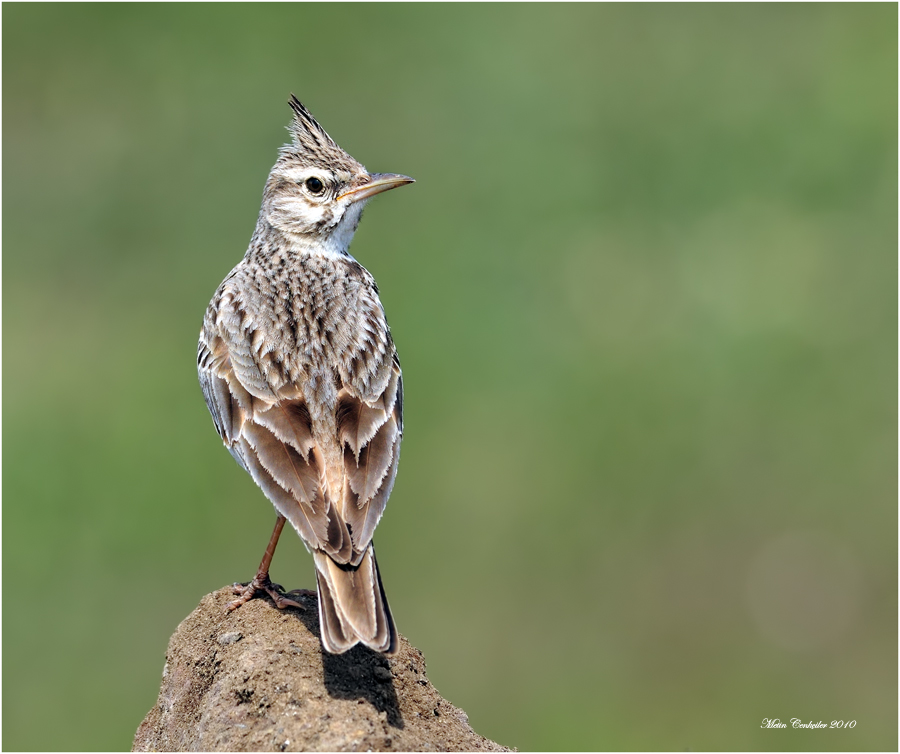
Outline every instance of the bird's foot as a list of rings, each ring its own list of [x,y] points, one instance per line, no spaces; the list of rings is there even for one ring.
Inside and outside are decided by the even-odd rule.
[[[284,590],[282,586],[271,581],[267,575],[262,578],[258,575],[252,581],[245,585],[236,583],[232,587],[234,594],[239,595],[237,599],[229,603],[226,607],[227,612],[233,611],[261,593],[268,594],[277,608],[282,609],[289,607],[304,608],[302,604],[285,596]],[[314,591],[299,589],[290,591],[288,594],[299,596],[315,595]]]

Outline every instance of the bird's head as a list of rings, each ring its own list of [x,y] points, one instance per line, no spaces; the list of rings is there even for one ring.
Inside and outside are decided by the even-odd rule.
[[[412,178],[396,174],[370,174],[365,167],[338,146],[293,94],[289,102],[294,115],[289,129],[293,142],[281,148],[278,160],[270,172],[264,191],[261,219],[287,235],[325,246],[339,253],[345,252],[358,225],[364,205],[375,194],[413,182]]]

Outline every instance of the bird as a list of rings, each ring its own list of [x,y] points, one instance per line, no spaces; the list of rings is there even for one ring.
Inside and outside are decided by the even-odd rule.
[[[294,94],[290,95],[290,143],[281,147],[264,187],[260,214],[246,254],[219,286],[205,312],[198,345],[198,375],[205,401],[224,445],[272,503],[278,517],[254,580],[232,587],[238,598],[226,606],[233,611],[257,595],[268,594],[278,608],[303,606],[290,597],[316,594],[303,589],[287,593],[269,578],[269,567],[285,522],[289,522],[314,558],[322,646],[327,653],[340,654],[359,644],[390,656],[397,651],[398,636],[375,556],[373,535],[395,483],[403,428],[403,387],[400,363],[374,278],[348,251],[366,203],[377,194],[415,182],[410,176],[369,172],[334,141]]]

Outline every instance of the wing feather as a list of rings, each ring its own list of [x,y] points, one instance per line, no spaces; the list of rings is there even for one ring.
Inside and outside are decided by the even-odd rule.
[[[367,350],[349,349],[335,372],[337,401],[332,407],[337,435],[330,440],[316,434],[311,417],[313,407],[321,418],[323,406],[308,404],[301,381],[271,384],[267,379],[271,365],[260,362],[265,343],[253,314],[242,305],[236,289],[225,287],[216,298],[207,313],[198,350],[198,369],[203,393],[217,429],[228,449],[299,533],[310,550],[323,552],[340,564],[360,565],[383,513],[395,479],[402,435],[402,379],[400,365],[379,303],[365,319]]]
[[[279,400],[267,386],[250,351],[246,322],[234,313],[230,298],[223,314],[220,306],[217,324],[205,323],[198,348],[198,372],[203,393],[217,430],[231,453],[265,493],[280,514],[288,519],[310,549],[321,550],[339,562],[348,562],[353,552],[350,534],[335,505],[327,496],[322,454],[317,449],[313,436],[309,411],[301,398]]]
[[[375,527],[382,516],[396,476],[402,432],[402,380],[399,364],[393,360],[391,377],[384,392],[375,402],[375,408],[354,395],[352,390],[346,386],[341,392],[344,410],[339,409],[340,433],[344,446],[343,454],[345,475],[342,510],[343,516],[350,529],[354,551],[353,564],[358,564],[372,538]],[[377,421],[372,418],[378,413]]]

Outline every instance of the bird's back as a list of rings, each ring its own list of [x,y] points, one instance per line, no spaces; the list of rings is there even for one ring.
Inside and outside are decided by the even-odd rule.
[[[399,363],[372,275],[349,256],[337,257],[257,243],[217,290],[206,313],[201,338],[201,379],[210,371],[228,384],[230,394],[246,391],[250,398],[250,410],[241,410],[241,421],[266,424],[273,408],[287,412],[290,425],[302,425],[292,434],[310,438],[293,442],[299,452],[309,443],[323,481],[317,493],[328,498],[351,528],[354,560],[367,544],[388,497],[377,494],[385,476],[390,476],[387,494],[395,473],[402,427],[402,398]],[[214,417],[222,410],[214,395],[206,398]],[[358,511],[371,499],[377,504],[361,518]],[[240,445],[240,432],[224,439],[228,443]],[[352,489],[361,475],[364,479],[361,491]],[[304,538],[313,550],[317,545]]]

